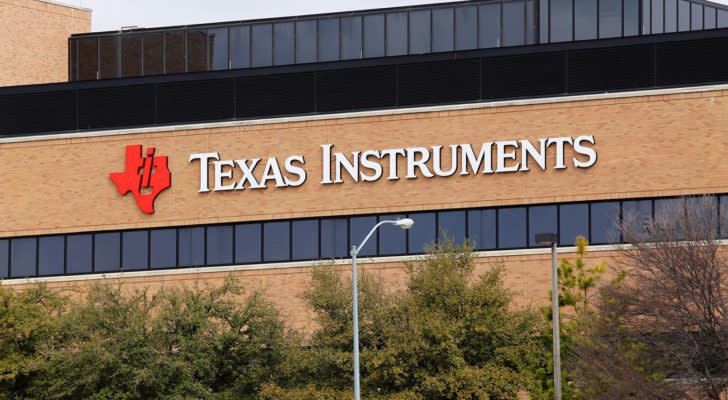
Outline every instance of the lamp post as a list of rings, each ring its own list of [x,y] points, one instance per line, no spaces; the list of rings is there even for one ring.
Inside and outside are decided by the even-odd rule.
[[[554,395],[555,400],[562,400],[561,377],[560,337],[560,323],[559,300],[558,280],[557,259],[557,251],[558,235],[554,233],[542,233],[536,235],[536,243],[543,245],[551,245],[552,264],[551,268],[552,276],[552,312],[553,358],[553,365]]]
[[[375,225],[364,239],[359,246],[352,246],[351,251],[352,262],[353,310],[353,332],[354,370],[354,400],[360,400],[360,383],[359,360],[359,348],[358,293],[357,262],[357,256],[359,251],[366,243],[375,231],[382,225],[389,224],[399,227],[404,230],[410,229],[414,223],[413,219],[406,218],[393,221],[382,221]]]

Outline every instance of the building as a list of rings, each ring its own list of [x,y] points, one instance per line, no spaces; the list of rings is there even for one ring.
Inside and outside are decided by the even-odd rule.
[[[423,253],[426,245],[448,234],[460,242],[467,237],[475,243],[480,269],[501,261],[505,265],[508,285],[522,292],[520,303],[540,303],[548,299],[549,251],[534,242],[535,233],[556,231],[566,257],[577,234],[589,237],[593,259],[610,258],[620,240],[615,223],[632,211],[647,219],[676,196],[710,194],[720,199],[717,212],[728,205],[728,136],[728,7],[701,0],[487,0],[193,26],[73,34],[66,43],[68,82],[0,87],[0,273],[4,284],[19,287],[41,280],[55,287],[83,285],[106,277],[153,288],[176,282],[218,282],[232,272],[250,288],[262,288],[299,327],[311,323],[299,295],[308,283],[308,270],[332,258],[346,272],[348,252],[377,221],[408,215],[416,225],[408,232],[384,226],[360,254],[362,264],[396,286],[405,277],[402,263]],[[11,86],[27,83],[25,76],[0,73]],[[35,7],[46,7],[44,2],[26,0]],[[69,9],[70,18],[86,11]]]

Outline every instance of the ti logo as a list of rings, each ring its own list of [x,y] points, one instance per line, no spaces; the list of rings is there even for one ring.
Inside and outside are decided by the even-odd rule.
[[[115,184],[119,192],[122,196],[131,191],[140,209],[145,213],[150,214],[154,214],[154,203],[157,197],[161,192],[170,187],[171,183],[171,176],[168,166],[168,160],[167,156],[155,156],[155,147],[149,147],[146,152],[146,157],[142,156],[142,145],[131,145],[126,147],[126,171],[111,173],[110,178]]]

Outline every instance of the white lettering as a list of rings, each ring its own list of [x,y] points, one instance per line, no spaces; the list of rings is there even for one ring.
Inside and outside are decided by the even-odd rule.
[[[515,149],[519,146],[517,141],[513,140],[511,141],[504,141],[496,142],[497,150],[497,167],[496,172],[518,172],[519,164],[517,163],[511,166],[506,167],[506,160],[516,160],[516,153]],[[506,147],[514,147],[514,151],[506,152]]]
[[[457,158],[458,160],[458,149],[459,145],[450,145],[451,153],[450,169],[445,172],[442,168],[441,155],[441,151],[444,146],[432,146],[433,153],[432,155],[433,159],[432,166],[434,171],[437,176],[446,177],[452,176],[456,171],[458,167]]]
[[[197,154],[192,154],[189,159],[190,163],[196,160],[200,160],[200,187],[199,192],[203,193],[210,192],[209,186],[208,171],[209,160],[212,159],[219,160],[219,153],[201,153]]]
[[[556,143],[557,147],[556,148],[556,163],[554,167],[556,169],[565,169],[566,167],[564,163],[564,144],[567,143],[572,144],[572,140],[571,137],[561,137],[555,138],[548,139],[547,144],[547,148],[552,144]]]
[[[305,183],[307,176],[305,169],[302,166],[305,165],[305,160],[303,155],[299,155],[297,156],[291,156],[286,159],[285,168],[287,172],[294,175],[299,178],[296,180],[292,180],[288,178],[285,179],[287,186],[296,187],[303,185]],[[294,162],[300,163],[301,166],[295,166]]]
[[[407,153],[407,170],[408,172],[406,178],[409,179],[416,179],[417,177],[414,169],[420,169],[423,176],[430,178],[434,176],[430,171],[426,164],[429,160],[430,156],[428,149],[421,147],[411,148],[406,149]],[[421,159],[417,159],[417,154],[421,155]]]
[[[244,186],[246,182],[250,182],[249,189],[258,189],[263,187],[256,179],[253,174],[253,172],[257,166],[260,161],[259,157],[258,159],[248,160],[236,160],[235,162],[243,175],[239,183],[235,188],[237,190],[244,190]],[[250,160],[251,164],[247,165]]]
[[[588,156],[589,157],[588,161],[584,162],[574,158],[574,163],[575,167],[580,168],[587,168],[592,166],[596,163],[597,159],[597,153],[593,148],[584,146],[580,142],[588,142],[593,145],[595,144],[595,140],[593,136],[578,136],[574,141],[574,151],[579,154]]]
[[[363,172],[360,173],[362,181],[371,182],[377,181],[381,178],[383,174],[383,170],[382,165],[378,162],[373,161],[369,160],[369,157],[375,157],[379,159],[381,158],[380,153],[377,151],[370,150],[362,153],[360,163],[361,167],[373,171],[373,175],[368,175]]]
[[[480,169],[482,163],[484,175],[493,173],[492,166],[492,147],[493,143],[489,142],[482,145],[478,156],[476,157],[472,147],[470,144],[464,144],[460,145],[462,153],[462,167],[460,175],[470,175],[469,166],[472,173],[477,174]]]
[[[540,149],[536,149],[532,143],[528,140],[521,140],[522,152],[522,166],[520,171],[529,171],[528,165],[528,161],[529,157],[533,159],[538,165],[542,170],[546,170],[546,139],[539,139]]]

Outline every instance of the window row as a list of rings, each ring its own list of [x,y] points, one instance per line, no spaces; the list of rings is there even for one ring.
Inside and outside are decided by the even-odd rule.
[[[534,238],[540,233],[558,233],[560,245],[571,246],[579,234],[587,237],[592,244],[620,243],[619,223],[626,217],[640,223],[666,207],[675,199],[655,199],[582,203],[425,212],[402,214],[295,220],[172,228],[0,239],[0,277],[13,278],[160,269],[319,260],[348,257],[351,245],[358,245],[372,227],[380,221],[408,217],[416,222],[408,232],[390,225],[383,225],[360,251],[360,256],[393,256],[424,253],[429,245],[451,236],[458,244],[467,240],[478,250],[515,249],[541,247]],[[721,196],[715,211],[726,209],[721,215],[728,216],[728,196]],[[728,237],[728,224],[724,225],[722,234]]]
[[[682,0],[645,0],[643,3],[643,32],[646,34],[652,33],[653,34],[690,31],[728,27],[728,11],[712,7],[699,3]]]

